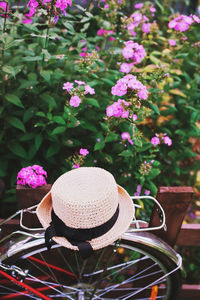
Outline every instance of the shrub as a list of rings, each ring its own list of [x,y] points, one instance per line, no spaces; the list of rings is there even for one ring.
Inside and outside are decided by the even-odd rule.
[[[199,137],[199,86],[200,82],[199,69],[199,18],[195,15],[186,16],[175,13],[169,8],[168,1],[143,2],[139,4],[133,1],[85,1],[82,6],[70,1],[42,1],[31,0],[23,7],[18,6],[14,1],[0,2],[1,44],[1,95],[0,124],[2,129],[0,135],[0,176],[6,180],[8,193],[15,191],[16,175],[18,170],[31,164],[43,165],[48,174],[48,180],[53,182],[62,173],[74,167],[85,166],[99,166],[109,170],[116,178],[118,183],[126,187],[131,194],[149,193],[156,194],[158,185],[170,185],[191,184],[197,168],[191,137],[195,139]]]

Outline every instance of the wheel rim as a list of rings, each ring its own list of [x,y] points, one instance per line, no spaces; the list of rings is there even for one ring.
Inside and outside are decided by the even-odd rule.
[[[167,299],[171,289],[169,277],[164,278],[168,271],[161,262],[149,253],[134,246],[127,243],[122,242],[111,245],[103,249],[96,251],[93,256],[86,260],[82,259],[77,251],[71,251],[56,244],[52,247],[51,251],[47,251],[45,247],[39,247],[15,260],[14,264],[23,270],[28,269],[28,275],[23,282],[51,299],[75,299],[79,300],[100,299],[146,299],[150,300],[159,299]],[[8,299],[7,295],[10,294],[9,299],[20,299],[21,296],[28,298],[39,299],[37,296],[19,287],[14,286],[8,282],[3,285],[1,283],[1,291],[4,287],[4,292],[0,293],[2,299]]]

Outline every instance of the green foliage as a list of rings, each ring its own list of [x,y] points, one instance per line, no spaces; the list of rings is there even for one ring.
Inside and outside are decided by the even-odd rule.
[[[69,9],[65,17],[61,16],[56,25],[46,11],[39,11],[31,24],[22,24],[22,10],[11,7],[9,18],[0,17],[1,35],[1,66],[0,149],[0,175],[7,182],[7,189],[11,191],[15,185],[17,172],[23,167],[34,164],[41,164],[48,173],[48,181],[52,182],[64,172],[71,169],[74,164],[103,167],[113,173],[118,183],[124,186],[133,195],[138,185],[142,185],[142,193],[146,189],[156,194],[158,185],[175,185],[194,184],[191,171],[198,168],[192,143],[199,137],[199,86],[200,82],[199,69],[200,54],[199,49],[199,31],[195,22],[186,32],[178,32],[168,28],[168,22],[173,18],[168,10],[167,1],[156,1],[156,10],[154,18],[150,12],[150,2],[146,1],[141,12],[148,17],[152,24],[150,32],[145,34],[138,25],[136,36],[132,36],[126,27],[130,20],[130,16],[135,10],[131,10],[129,1],[120,5],[115,1],[109,1],[110,9],[103,9],[91,1],[86,8],[76,5]],[[125,118],[106,117],[106,108],[121,97],[111,95],[111,88],[126,74],[119,71],[120,65],[126,61],[122,54],[124,43],[131,40],[144,46],[147,55],[142,62],[133,66],[130,73],[148,87],[149,93],[148,99],[139,101],[137,97],[131,99],[124,95],[123,100],[131,101],[130,112],[138,117],[135,121]],[[79,107],[73,107],[69,104],[70,96],[62,87],[65,82],[74,82],[74,80],[84,81],[96,90],[94,95],[85,94]],[[156,133],[161,134],[166,133],[172,140],[172,147],[165,144],[153,146],[150,141]],[[108,34],[99,36],[95,33],[100,27],[113,32],[111,41]],[[120,138],[123,132],[128,132],[134,144]],[[146,173],[140,171],[145,162],[150,163],[150,170]],[[80,148],[87,148],[89,152],[88,156],[82,157],[79,152]],[[169,39],[176,39],[176,46],[169,46]],[[86,56],[79,56],[84,52]]]

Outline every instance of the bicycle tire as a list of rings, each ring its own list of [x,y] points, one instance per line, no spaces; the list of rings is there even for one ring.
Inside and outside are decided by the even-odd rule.
[[[177,265],[171,257],[155,247],[154,242],[155,236],[151,234],[152,244],[146,245],[133,239],[134,234],[128,236],[124,235],[121,240],[116,243],[95,252],[93,256],[88,259],[83,261],[78,252],[67,249],[59,245],[54,243],[50,252],[45,249],[44,238],[36,247],[30,242],[31,247],[24,247],[24,250],[16,251],[8,257],[4,256],[1,262],[7,265],[13,265],[23,270],[28,269],[28,273],[23,283],[28,285],[43,295],[45,299],[75,299],[79,300],[100,299],[122,299],[153,300],[157,299],[174,300],[180,288],[181,283],[180,270],[177,269]],[[8,279],[4,285],[0,284],[0,299],[12,299],[25,299],[29,298],[38,299],[43,299],[37,295],[14,283],[13,285]],[[93,265],[97,268],[93,271]],[[171,274],[165,278],[167,273]],[[64,267],[64,262],[67,267]],[[48,275],[47,270],[50,272]]]

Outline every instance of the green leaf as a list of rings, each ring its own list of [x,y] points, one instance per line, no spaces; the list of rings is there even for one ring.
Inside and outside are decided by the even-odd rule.
[[[158,106],[155,104],[150,102],[148,103],[150,108],[157,114],[160,115],[160,112]]]
[[[102,78],[102,81],[106,83],[110,86],[114,86],[116,84],[114,82],[109,79],[105,78]]]
[[[40,98],[45,101],[48,105],[49,106],[49,110],[50,112],[57,106],[56,102],[52,96],[48,94],[44,93],[45,94],[40,95]]]
[[[85,23],[83,27],[83,28],[79,31],[84,32],[89,28],[90,24],[91,23]]]
[[[33,61],[37,61],[42,60],[42,57],[40,56],[28,56],[21,59],[24,61],[28,61],[26,62],[31,61],[29,62]]]
[[[154,183],[150,181],[150,183],[149,181],[146,185],[145,183],[146,188],[150,190],[152,195],[155,196],[157,193],[158,189]]]
[[[50,158],[51,157],[55,154],[59,152],[60,150],[58,145],[53,145],[49,147],[46,154],[46,158]]]
[[[54,116],[53,119],[53,121],[57,123],[57,124],[66,125],[65,120],[60,116]]]
[[[24,106],[18,96],[17,96],[13,94],[7,94],[5,97],[7,100],[8,101],[13,104],[19,107],[24,108]]]
[[[111,132],[106,136],[105,141],[106,142],[112,142],[117,140],[118,138],[118,134]]]
[[[61,134],[62,133],[66,131],[66,126],[60,126],[56,128],[52,131],[51,135]]]
[[[8,146],[9,150],[16,155],[24,159],[26,159],[27,155],[26,151],[25,150],[18,142],[13,142],[15,143],[10,143]]]
[[[100,108],[100,106],[97,100],[92,98],[85,98],[84,101],[85,103],[91,105],[95,107]]]
[[[50,59],[51,58],[51,54],[49,53],[47,49],[42,49],[42,53],[44,54],[45,58]]]
[[[37,151],[39,149],[42,142],[42,135],[41,134],[37,134],[35,138],[35,147]]]
[[[52,71],[41,70],[40,73],[40,74],[48,83],[50,81],[51,77]]]
[[[93,132],[97,132],[98,131],[96,127],[91,123],[87,121],[81,121],[81,126],[85,129],[87,129]]]
[[[26,130],[24,126],[24,125],[21,120],[15,117],[11,117],[7,119],[8,123],[12,126],[16,128],[21,130],[21,131],[25,132]]]
[[[36,109],[33,107],[29,107],[29,108],[25,110],[23,117],[23,122],[25,123],[29,120],[35,115]]]
[[[94,147],[94,151],[98,150],[102,150],[105,146],[105,141],[99,141],[101,142],[97,142]]]
[[[4,72],[9,74],[13,75],[14,78],[15,74],[15,69],[13,67],[9,66],[3,66],[3,68],[2,68]]]
[[[148,176],[148,178],[153,179],[156,177],[161,173],[160,169],[154,168],[152,168]]]
[[[123,151],[118,155],[121,156],[125,157],[129,157],[133,156],[133,155],[132,151],[129,150],[125,150]]]
[[[159,7],[162,13],[164,12],[164,8],[162,4],[161,6],[161,3],[157,0],[155,0],[156,5]]]

